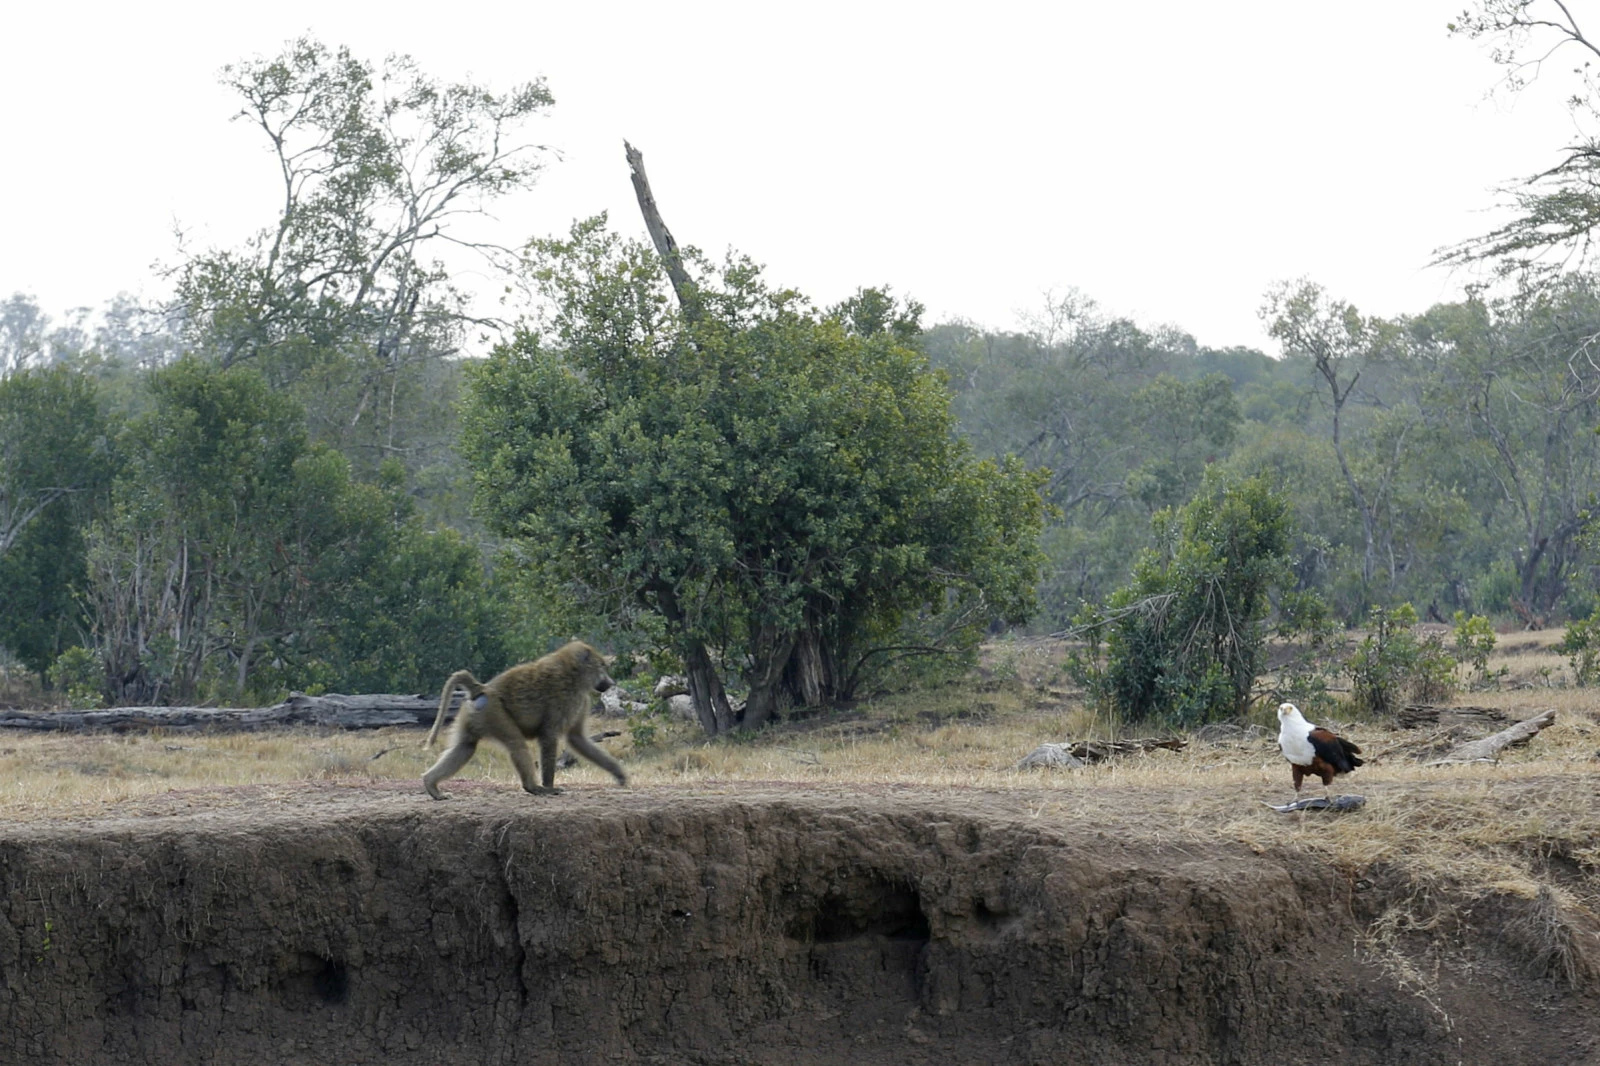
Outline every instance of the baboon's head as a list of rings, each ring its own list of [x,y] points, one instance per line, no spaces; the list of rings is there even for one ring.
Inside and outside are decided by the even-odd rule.
[[[575,641],[568,646],[572,660],[584,677],[591,679],[592,688],[598,692],[604,692],[614,686],[614,682],[608,673],[604,657],[592,647],[584,643]]]

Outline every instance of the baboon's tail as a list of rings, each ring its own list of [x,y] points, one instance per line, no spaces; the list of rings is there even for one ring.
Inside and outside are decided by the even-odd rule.
[[[475,698],[483,692],[483,687],[468,670],[459,670],[450,676],[443,689],[435,721],[425,743],[425,748],[431,748],[435,741],[451,698],[458,684],[468,691],[468,698]]]

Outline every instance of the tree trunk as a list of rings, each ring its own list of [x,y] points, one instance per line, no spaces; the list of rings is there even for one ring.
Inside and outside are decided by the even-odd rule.
[[[717,736],[732,730],[737,723],[737,717],[730,704],[718,673],[703,642],[690,638],[685,651],[685,662],[690,694],[700,724],[709,736]]]
[[[699,318],[700,307],[697,290],[684,267],[677,245],[661,215],[648,182],[641,153],[625,140],[625,154],[629,165],[632,182],[645,224],[655,247],[662,259],[686,319],[693,323]]]
[[[698,719],[708,735],[716,736],[731,730],[738,722],[717,671],[703,642],[686,634],[684,620],[673,590],[658,580],[653,586],[664,615],[683,645],[690,692]],[[701,316],[698,293],[684,266],[677,246],[661,215],[648,182],[641,153],[625,140],[624,145],[632,182],[645,224],[670,279],[685,319],[693,324]]]
[[[781,705],[787,702],[783,682],[785,670],[797,645],[793,635],[777,637],[766,633],[766,639],[759,641],[759,660],[756,669],[749,678],[750,690],[742,724],[747,729],[759,728],[781,710]]]
[[[667,622],[669,631],[675,634],[683,653],[690,696],[698,719],[707,735],[716,736],[731,730],[737,723],[737,717],[729,701],[717,670],[703,641],[689,633],[686,618],[674,590],[665,579],[657,577],[648,582],[647,590],[655,596],[655,605]]]
[[[832,686],[816,634],[809,627],[801,636],[789,661],[786,679],[790,690],[803,706],[819,706],[831,695]]]

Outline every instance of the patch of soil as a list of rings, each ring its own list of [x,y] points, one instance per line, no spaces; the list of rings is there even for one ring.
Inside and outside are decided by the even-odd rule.
[[[430,803],[414,787],[310,785],[172,793],[93,820],[0,829],[0,1062],[75,1063],[974,1063],[1203,1064],[1581,1062],[1599,1033],[1588,998],[1552,983],[1460,967],[1421,996],[1400,971],[1359,947],[1368,922],[1402,886],[1351,880],[1314,858],[1166,837],[1151,843],[1108,825],[1028,819],[1014,794],[885,786],[844,790],[763,784],[677,790],[574,789],[559,797],[531,797],[496,786],[452,781],[450,803]]]

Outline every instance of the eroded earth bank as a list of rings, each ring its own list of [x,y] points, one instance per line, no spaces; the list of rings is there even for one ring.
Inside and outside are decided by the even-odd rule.
[[[0,1062],[149,1063],[1046,1063],[1547,1063],[1584,1061],[1596,1030],[1587,998],[1544,981],[1508,982],[1490,966],[1437,983],[1422,996],[1364,938],[1375,913],[1399,887],[1347,876],[1302,853],[1255,853],[1246,847],[1122,834],[1109,824],[1040,824],[1007,793],[902,790],[805,792],[747,786],[724,793],[576,790],[552,799],[464,784],[447,804],[384,787],[233,790],[105,819],[0,827]]]

